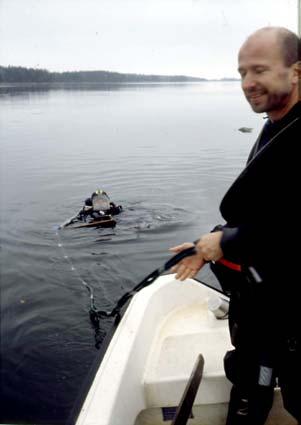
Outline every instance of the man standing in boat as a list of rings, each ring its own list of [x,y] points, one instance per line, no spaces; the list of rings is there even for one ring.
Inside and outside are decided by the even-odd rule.
[[[227,425],[264,425],[272,405],[274,388],[277,382],[281,388],[284,406],[301,424],[301,342],[300,299],[297,291],[300,282],[299,249],[296,245],[300,242],[299,210],[297,199],[300,179],[299,170],[300,166],[299,151],[301,127],[300,76],[300,41],[297,35],[284,28],[276,27],[266,27],[255,32],[243,43],[238,56],[239,70],[243,92],[255,113],[267,113],[268,118],[250,154],[245,168],[229,189],[222,200],[220,210],[226,223],[218,226],[211,232],[202,236],[196,243],[197,254],[181,261],[173,270],[180,280],[194,277],[206,262],[211,262],[214,271],[218,272],[221,284],[230,294],[229,320],[231,339],[235,349],[225,355],[225,373],[233,384],[230,398]],[[170,249],[176,254],[193,244],[185,243]],[[229,272],[233,275],[228,282],[222,280]],[[247,277],[248,270],[253,270],[253,280]]]

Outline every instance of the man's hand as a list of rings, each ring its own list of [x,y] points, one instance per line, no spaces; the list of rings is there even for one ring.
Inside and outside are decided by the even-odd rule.
[[[203,267],[206,262],[211,261],[216,261],[223,257],[223,253],[220,244],[222,236],[222,231],[218,231],[203,235],[196,244],[196,248],[197,254],[186,258],[181,261],[175,266],[170,270],[176,274],[176,278],[182,281],[188,278],[193,278],[199,271]],[[190,247],[194,246],[194,243],[187,242],[180,245],[170,248],[170,250],[176,254]]]
[[[221,248],[221,241],[223,233],[222,231],[216,231],[218,232],[213,232],[203,235],[199,240],[196,245],[196,251],[202,253],[203,258],[207,261],[216,261],[223,257],[223,252]]]
[[[170,270],[176,274],[176,278],[182,281],[188,278],[193,278],[203,266],[206,262],[203,258],[202,254],[198,253],[194,255],[187,257],[182,260],[175,266]],[[176,254],[195,245],[192,243],[188,242],[171,248],[169,250]]]

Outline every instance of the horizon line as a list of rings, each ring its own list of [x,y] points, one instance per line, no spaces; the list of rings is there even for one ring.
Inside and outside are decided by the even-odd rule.
[[[52,74],[80,73],[92,73],[101,72],[113,74],[126,75],[133,75],[151,77],[181,77],[194,79],[211,81],[214,80],[235,80],[239,81],[241,78],[231,76],[229,77],[226,76],[222,77],[207,77],[193,76],[185,74],[160,74],[153,73],[125,72],[115,71],[103,69],[99,69],[87,70],[83,69],[79,70],[71,70],[59,71],[55,70],[55,71],[40,67],[35,67],[19,65],[1,65],[0,63],[0,68],[21,68],[25,70],[43,71]]]

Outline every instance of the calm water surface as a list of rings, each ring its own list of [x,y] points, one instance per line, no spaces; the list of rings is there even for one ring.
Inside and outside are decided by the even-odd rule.
[[[77,271],[94,289],[97,307],[108,309],[114,305],[114,301],[169,258],[168,248],[183,241],[195,239],[221,221],[218,210],[220,198],[242,168],[262,122],[262,117],[252,113],[244,99],[238,82],[179,84],[55,86],[0,86],[1,260],[1,380],[0,423],[64,424],[98,353],[95,347],[94,332],[88,318],[89,300],[87,291],[63,257],[55,232],[56,226],[79,210],[84,200],[97,188],[105,189],[114,201],[124,207],[115,229],[64,230],[61,234],[63,244]],[[254,128],[253,133],[242,133],[237,130],[243,126]],[[199,278],[212,279],[208,271],[204,269]],[[103,333],[109,325],[104,323]]]

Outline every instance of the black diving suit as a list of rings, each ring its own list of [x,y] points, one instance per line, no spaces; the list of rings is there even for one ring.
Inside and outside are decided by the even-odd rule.
[[[221,244],[225,258],[242,266],[242,272],[230,272],[230,278],[223,281],[223,267],[213,263],[213,270],[220,279],[221,284],[230,295],[229,325],[232,342],[236,349],[227,353],[224,360],[226,375],[233,384],[228,414],[227,425],[264,425],[273,401],[273,390],[277,382],[281,389],[285,408],[301,423],[301,324],[300,315],[301,303],[298,291],[301,279],[299,266],[300,246],[300,212],[299,201],[300,185],[301,102],[299,102],[280,120],[275,122],[267,121],[250,154],[246,167],[234,182],[225,195],[219,208],[226,224],[220,227],[223,232]],[[258,273],[261,282],[246,276],[250,266]]]

